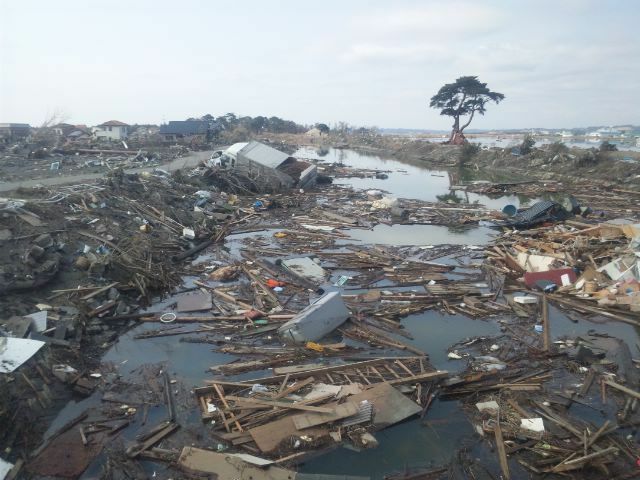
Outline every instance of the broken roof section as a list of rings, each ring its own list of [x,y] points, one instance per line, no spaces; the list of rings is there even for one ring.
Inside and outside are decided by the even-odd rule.
[[[296,159],[296,158],[269,146],[256,141],[251,141],[236,152],[236,168],[246,171],[249,175],[254,176],[272,177],[272,181],[277,181],[280,187],[290,188],[294,186],[305,188],[314,184],[317,174],[316,166]]]
[[[232,145],[228,148],[226,149],[224,153],[233,157],[236,158],[239,151],[241,151],[244,147],[248,145],[248,142],[240,142]]]
[[[252,141],[248,143],[237,153],[238,161],[254,162],[268,168],[276,169],[285,163],[289,159],[295,160],[295,158],[287,154],[269,146],[256,141]]]

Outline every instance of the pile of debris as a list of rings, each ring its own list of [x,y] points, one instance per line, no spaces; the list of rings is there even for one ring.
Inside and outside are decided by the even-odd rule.
[[[522,287],[552,294],[549,298],[567,307],[584,314],[599,314],[636,325],[640,324],[640,304],[639,287],[640,270],[637,264],[640,228],[633,221],[620,219],[607,223],[591,224],[569,220],[561,225],[506,233],[487,254],[487,264],[493,271],[516,278],[522,278]]]
[[[6,312],[0,323],[0,421],[13,427],[0,433],[0,443],[20,471],[22,462],[32,475],[79,476],[106,450],[101,474],[117,478],[129,471],[141,478],[150,474],[137,459],[168,463],[165,476],[178,469],[181,475],[266,478],[310,478],[291,469],[311,456],[345,444],[357,450],[376,447],[375,432],[410,418],[424,418],[436,398],[459,400],[480,436],[494,439],[503,478],[581,471],[593,478],[625,477],[636,458],[633,427],[638,421],[639,376],[627,343],[594,333],[552,337],[551,304],[567,308],[574,319],[595,315],[637,326],[640,300],[639,230],[634,221],[575,221],[578,206],[545,201],[511,217],[479,206],[397,199],[380,191],[358,191],[335,185],[304,192],[290,184],[286,192],[270,193],[253,175],[228,165],[211,165],[187,172],[129,175],[120,170],[97,184],[21,191],[2,203],[2,290],[13,295],[0,301]],[[125,330],[135,327],[128,340],[142,347],[170,336],[180,348],[224,355],[207,367],[205,386],[184,385],[161,364],[135,368],[127,382],[114,366],[99,363],[99,357]],[[466,245],[389,246],[360,244],[351,235],[383,223],[475,226],[488,220],[505,230],[488,249]],[[450,347],[443,362],[453,369],[437,370],[406,327],[406,317],[428,311],[496,322],[497,336],[466,339]],[[47,439],[36,453],[29,448],[43,429],[33,419],[54,409],[55,399],[68,399],[70,395],[94,395],[92,408]],[[302,171],[286,158],[271,169],[290,176]],[[458,474],[452,466],[429,470],[426,478]],[[584,412],[603,414],[598,421]],[[244,146],[235,149],[240,162]],[[420,478],[399,474],[390,478]]]

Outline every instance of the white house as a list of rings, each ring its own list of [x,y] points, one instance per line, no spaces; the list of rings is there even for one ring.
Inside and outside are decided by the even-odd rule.
[[[125,123],[115,120],[111,120],[104,123],[94,127],[94,136],[99,139],[114,140],[118,141],[127,138],[128,134],[128,127],[130,126]]]

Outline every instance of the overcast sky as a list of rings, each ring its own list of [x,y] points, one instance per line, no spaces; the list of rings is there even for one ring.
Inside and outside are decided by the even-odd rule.
[[[428,99],[443,85],[463,75],[477,75],[493,89],[506,95],[506,100],[473,122],[470,128],[564,127],[640,123],[640,0],[432,1],[300,1],[112,0],[102,1],[0,0],[0,122],[26,122],[37,125],[54,112],[62,111],[70,123],[96,124],[113,118],[129,123],[158,123],[206,114],[274,115],[304,123],[345,121],[359,126],[448,129],[452,122],[428,107]]]

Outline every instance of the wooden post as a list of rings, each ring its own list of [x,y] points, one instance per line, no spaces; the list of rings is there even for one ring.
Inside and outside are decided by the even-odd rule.
[[[545,352],[549,352],[551,343],[550,324],[548,316],[548,305],[547,298],[546,294],[543,295],[542,310],[543,336],[543,342]]]
[[[507,458],[503,437],[499,421],[499,416],[498,416],[494,430],[496,445],[498,451],[499,459],[502,471],[505,479],[510,480],[510,475]]]

